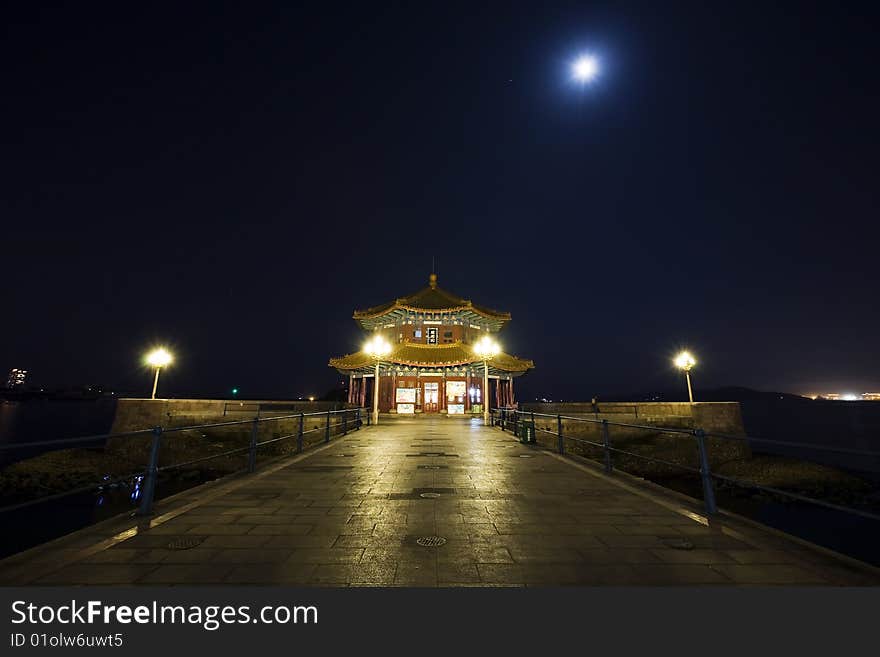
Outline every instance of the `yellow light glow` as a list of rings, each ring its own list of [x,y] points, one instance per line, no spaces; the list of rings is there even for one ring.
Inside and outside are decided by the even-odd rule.
[[[479,356],[484,359],[488,359],[496,355],[500,352],[500,348],[498,344],[488,336],[484,336],[475,344],[474,349]]]
[[[696,363],[695,358],[687,351],[683,351],[678,354],[674,361],[675,366],[680,369],[686,370],[690,370]]]
[[[364,344],[363,351],[367,353],[372,357],[378,359],[388,354],[391,350],[391,345],[380,335],[376,335]]]
[[[164,348],[157,348],[150,352],[146,357],[146,361],[150,366],[157,367],[163,367],[171,363],[173,359],[171,353]]]

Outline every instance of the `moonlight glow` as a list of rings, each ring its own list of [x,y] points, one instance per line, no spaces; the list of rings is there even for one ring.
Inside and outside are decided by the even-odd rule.
[[[587,82],[595,78],[598,72],[598,62],[594,56],[588,55],[577,59],[573,65],[572,70],[574,78],[579,81],[583,82]]]

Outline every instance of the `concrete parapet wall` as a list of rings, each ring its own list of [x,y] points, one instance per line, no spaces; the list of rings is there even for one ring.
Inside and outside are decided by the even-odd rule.
[[[590,403],[526,403],[520,405],[520,410],[535,413],[536,439],[544,446],[555,450],[557,442],[557,415],[562,416],[562,429],[568,451],[600,461],[603,457],[603,451],[595,445],[602,445],[601,419],[609,422],[609,436],[613,447],[628,451],[630,455],[616,453],[613,458],[617,467],[644,476],[681,474],[677,466],[699,469],[699,455],[695,438],[685,434],[664,432],[661,428],[686,430],[700,428],[707,432],[736,436],[745,436],[739,403],[717,403],[713,402],[695,403],[610,402],[598,404],[598,413],[594,412]],[[713,468],[725,463],[747,459],[752,454],[746,441],[709,437],[706,442],[710,464]],[[647,461],[632,455],[661,460],[676,466]],[[614,423],[651,427],[646,429],[619,425]]]
[[[231,450],[246,449],[250,442],[254,424],[250,420],[258,416],[266,421],[257,422],[257,442],[272,441],[258,449],[260,455],[276,455],[295,452],[299,427],[299,413],[303,413],[303,447],[307,448],[325,440],[328,419],[327,412],[355,406],[331,402],[212,400],[184,400],[119,399],[112,433],[123,433],[161,426],[165,431],[162,436],[159,461],[160,467],[192,461]],[[145,467],[152,438],[148,435],[118,436],[108,439],[105,450],[115,459],[132,467]],[[204,466],[229,472],[242,468],[247,457],[242,453],[219,460],[208,460]],[[330,436],[356,429],[356,418],[352,412],[346,415],[344,426],[342,414],[331,414],[330,419]],[[182,427],[228,423],[236,424],[175,430]]]
[[[736,402],[698,402],[693,404],[686,402],[601,402],[597,403],[598,413],[594,412],[591,403],[536,403],[520,403],[520,410],[580,418],[605,419],[611,422],[663,426],[674,428],[701,428],[708,432],[715,432],[736,435],[745,435],[740,404]]]
[[[167,428],[253,418],[259,413],[260,417],[266,417],[304,413],[323,412],[345,408],[350,405],[337,402],[284,401],[256,400],[149,399],[124,398],[118,400],[111,433],[117,433],[140,430],[160,426]]]

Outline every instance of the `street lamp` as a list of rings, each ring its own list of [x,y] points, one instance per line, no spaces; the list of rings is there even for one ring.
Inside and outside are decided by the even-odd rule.
[[[372,358],[376,360],[373,396],[373,416],[372,420],[373,424],[378,424],[378,403],[379,381],[379,367],[381,359],[391,351],[391,346],[382,336],[377,334],[365,344],[363,350]]]
[[[489,425],[488,363],[490,359],[499,353],[500,349],[497,343],[492,340],[489,336],[485,336],[476,343],[474,349],[477,354],[484,362],[483,404],[483,411],[484,425]]]
[[[686,376],[689,398],[690,403],[694,403],[693,393],[690,376],[690,370],[696,363],[695,359],[688,351],[683,351],[675,358],[674,362],[675,366],[684,371]]]
[[[590,81],[596,77],[599,68],[597,58],[591,55],[584,55],[577,59],[572,66],[572,73],[574,78],[579,81],[585,83]]]
[[[173,358],[170,352],[165,349],[160,347],[152,351],[147,355],[146,360],[147,364],[155,368],[155,372],[153,385],[151,399],[155,400],[160,370],[172,362]]]

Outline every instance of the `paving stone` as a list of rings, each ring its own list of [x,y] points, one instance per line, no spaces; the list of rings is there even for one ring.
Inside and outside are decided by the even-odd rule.
[[[640,564],[632,566],[638,581],[645,585],[656,586],[731,584],[732,580],[724,575],[721,571],[722,566],[711,566],[703,564]]]
[[[218,536],[223,535],[240,535],[248,533],[253,527],[254,523],[249,524],[223,524],[217,525],[211,524],[195,525],[186,532],[188,534],[194,534]]]
[[[38,578],[35,583],[41,585],[119,585],[133,583],[160,567],[154,564],[88,564],[78,563]]]
[[[287,561],[293,555],[293,549],[252,548],[248,549],[236,548],[238,549],[223,549],[218,551],[212,558],[213,563],[224,564],[228,563],[235,564],[250,564],[279,563]]]
[[[686,550],[667,548],[665,549],[654,549],[650,550],[651,554],[656,556],[657,560],[668,563],[712,564],[736,563],[735,559],[727,553],[721,550],[694,549],[690,550]]]
[[[295,548],[289,560],[289,561],[296,563],[334,564],[355,563],[359,562],[364,552],[364,549],[348,548],[331,548],[327,549],[313,548]]]
[[[732,564],[721,564],[713,567],[736,583],[756,585],[796,585],[827,584],[828,582],[817,575],[799,566],[783,564],[766,564],[754,565]]]
[[[234,565],[228,564],[207,563],[209,564],[170,564],[157,567],[136,580],[138,584],[205,584],[222,582]]]
[[[265,545],[275,537],[260,535],[218,535],[218,536],[207,536],[201,545],[207,548],[213,547],[218,548],[255,548]]]

